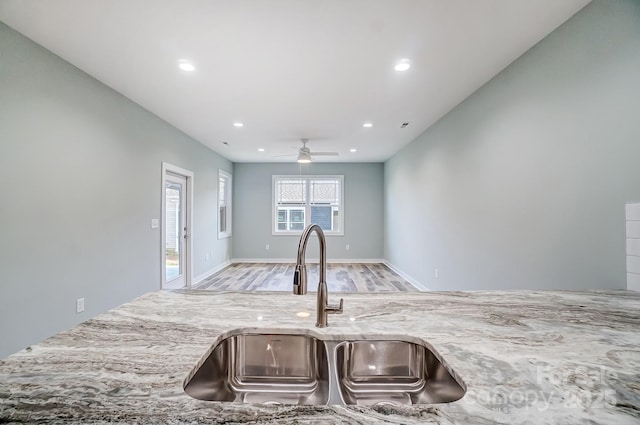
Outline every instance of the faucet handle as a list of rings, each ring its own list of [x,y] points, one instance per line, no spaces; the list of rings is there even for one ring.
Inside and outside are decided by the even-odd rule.
[[[345,301],[341,298],[338,306],[334,305],[327,305],[326,310],[327,313],[334,314],[342,314],[343,312],[343,301]]]

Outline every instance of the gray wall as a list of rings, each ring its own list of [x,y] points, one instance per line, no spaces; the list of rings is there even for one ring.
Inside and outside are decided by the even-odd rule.
[[[640,1],[595,1],[508,67],[385,164],[385,259],[431,289],[540,288],[625,288],[625,202],[640,201]]]
[[[344,175],[345,211],[344,236],[327,236],[327,258],[332,259],[381,259],[383,252],[383,163],[314,163],[300,167],[297,163],[235,163],[233,181],[233,259],[295,259],[299,240],[299,236],[272,235],[272,175]],[[309,259],[317,258],[316,243],[310,245],[307,254]],[[266,244],[270,244],[270,250],[265,249]],[[350,244],[350,250],[346,250],[346,244]]]
[[[150,219],[160,217],[161,183],[161,162],[165,161],[195,172],[194,243],[194,277],[226,261],[230,251],[229,240],[218,241],[216,230],[216,188],[218,167],[232,172],[231,163],[69,64],[0,23],[0,179],[2,183],[0,213],[0,358],[160,286],[160,230],[150,228]],[[75,299],[85,297],[85,313],[75,314]],[[204,262],[206,253],[214,253],[210,261]]]

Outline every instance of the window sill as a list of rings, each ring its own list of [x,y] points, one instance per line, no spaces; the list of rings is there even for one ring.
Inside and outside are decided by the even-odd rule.
[[[302,231],[296,232],[273,232],[272,230],[272,236],[294,236],[299,237],[302,235]],[[324,232],[325,237],[340,236],[344,236],[344,232],[328,232]]]

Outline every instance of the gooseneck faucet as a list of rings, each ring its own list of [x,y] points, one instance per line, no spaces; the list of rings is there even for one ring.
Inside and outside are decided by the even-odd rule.
[[[310,224],[304,231],[301,236],[298,249],[296,265],[293,283],[293,293],[297,295],[303,295],[307,293],[307,274],[305,262],[305,256],[307,243],[311,233],[315,231],[318,237],[320,249],[319,282],[317,292],[317,314],[316,327],[327,327],[328,323],[327,318],[328,314],[341,314],[343,311],[343,299],[341,298],[338,306],[332,306],[328,304],[328,293],[326,281],[326,243],[324,234],[320,226],[316,224]]]

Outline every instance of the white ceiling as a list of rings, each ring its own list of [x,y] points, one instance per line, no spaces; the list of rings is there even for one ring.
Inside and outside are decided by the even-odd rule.
[[[309,138],[311,150],[340,152],[340,157],[315,157],[319,161],[385,161],[591,0],[126,0],[0,0],[0,17],[2,21],[232,161],[293,161],[296,157],[276,158],[272,156],[295,153],[300,138]],[[409,58],[412,67],[404,73],[392,69],[400,58]],[[191,60],[197,70],[188,74],[177,67],[179,59]],[[243,128],[233,127],[233,121],[243,121]],[[374,123],[372,128],[361,127],[366,120]],[[402,122],[411,122],[407,128],[400,129]]]

